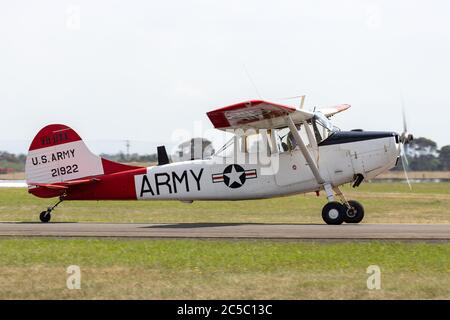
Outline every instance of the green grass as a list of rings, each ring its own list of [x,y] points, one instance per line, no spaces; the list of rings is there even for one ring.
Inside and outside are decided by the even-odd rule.
[[[389,298],[450,299],[450,244],[365,242],[361,243],[324,243],[302,242],[247,241],[156,240],[152,241],[31,239],[0,240],[0,299],[21,298],[30,299],[51,298],[86,298],[201,299],[307,299],[311,298],[326,299],[373,299]],[[81,290],[67,290],[66,285],[66,268],[70,265],[80,265],[82,275]],[[367,277],[366,270],[369,265],[378,265],[381,269],[381,290],[368,290],[366,284]]]
[[[75,298],[98,299],[112,298],[157,299],[360,299],[450,299],[450,243],[348,242],[333,243],[313,242],[165,240],[122,240],[0,239],[0,298],[49,299]],[[79,201],[63,203],[56,211],[52,221],[154,222],[252,222],[275,223],[322,223],[320,212],[325,200],[311,195],[300,195],[284,198],[236,202],[196,202],[190,205],[178,202],[148,201],[87,202]],[[366,223],[449,223],[450,183],[415,184],[412,193],[405,184],[363,184],[360,189],[344,188],[346,195],[363,203],[366,210]],[[25,189],[1,189],[0,190],[0,221],[36,221],[41,210],[52,203],[55,199],[39,199],[27,194]],[[70,265],[79,265],[82,273],[82,290],[68,290],[66,286],[66,268]],[[368,265],[377,265],[381,267],[382,290],[368,290],[366,285]]]
[[[191,205],[173,201],[82,201],[64,202],[56,209],[52,221],[119,222],[227,222],[288,223],[323,223],[320,213],[325,201],[323,192],[319,198],[312,194],[262,200],[227,202],[195,202]],[[394,183],[372,183],[363,185],[356,190],[346,185],[343,189],[348,199],[356,199],[364,205],[366,213],[364,223],[450,223],[450,183],[422,183],[414,185],[411,192],[406,184]],[[38,214],[48,206],[55,203],[55,199],[39,199],[27,193],[26,189],[16,188],[0,188],[0,221],[38,221]]]
[[[363,192],[383,192],[396,193],[419,194],[443,194],[450,195],[450,182],[431,183],[433,182],[421,183],[412,183],[412,190],[410,190],[407,184],[403,183],[390,183],[374,182],[372,183],[363,183],[359,188],[353,189],[355,190]],[[351,190],[351,188],[347,186],[346,190]]]

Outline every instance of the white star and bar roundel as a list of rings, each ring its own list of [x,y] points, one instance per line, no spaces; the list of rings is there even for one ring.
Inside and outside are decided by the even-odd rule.
[[[229,187],[234,189],[239,188],[244,185],[245,181],[248,179],[252,179],[257,178],[257,174],[256,169],[245,170],[243,167],[237,164],[231,164],[226,167],[222,173],[213,174],[212,179],[213,183],[224,183]]]

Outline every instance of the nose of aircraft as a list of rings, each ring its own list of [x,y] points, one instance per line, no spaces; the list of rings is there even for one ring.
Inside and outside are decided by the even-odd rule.
[[[402,146],[401,137],[398,133],[394,132],[395,144],[396,148],[397,162],[401,156],[402,152]]]

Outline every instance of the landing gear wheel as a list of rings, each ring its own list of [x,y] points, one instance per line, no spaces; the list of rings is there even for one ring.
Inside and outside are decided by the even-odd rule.
[[[60,203],[64,201],[64,200],[67,195],[65,192],[64,194],[59,197],[59,201],[54,205],[50,207],[48,207],[46,211],[42,211],[40,214],[40,218],[41,222],[46,223],[50,221],[51,217],[51,213]]]
[[[348,208],[344,206],[345,212],[344,218],[344,222],[349,223],[358,223],[362,221],[364,217],[364,209],[362,205],[358,202],[353,200],[348,201],[348,202],[351,208]]]
[[[346,208],[341,203],[334,201],[326,204],[323,208],[322,213],[322,217],[324,221],[328,224],[333,225],[338,225],[343,223],[344,222],[345,210]]]
[[[51,211],[47,210],[46,211],[42,211],[40,214],[40,219],[42,223],[46,223],[50,221],[51,217]]]

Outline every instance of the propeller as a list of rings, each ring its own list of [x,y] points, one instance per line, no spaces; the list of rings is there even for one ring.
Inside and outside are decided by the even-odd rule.
[[[402,143],[402,144],[406,145],[413,140],[413,135],[408,132],[407,128],[407,124],[405,111],[405,107],[402,98],[402,111],[403,127],[403,131],[400,136],[400,140]]]
[[[413,139],[413,135],[407,131],[407,124],[405,111],[405,107],[403,97],[402,98],[402,114],[403,126],[403,130],[400,136],[399,135],[400,149],[400,156],[404,173],[405,177],[406,180],[410,190],[412,190],[412,187],[407,173],[407,169],[409,166],[409,161],[408,161],[406,152],[407,146]]]
[[[409,164],[406,156],[404,144],[402,142],[400,145],[400,156],[402,164],[402,166],[406,181],[408,185],[410,190],[412,190],[412,187],[407,173],[407,169],[409,166]]]

